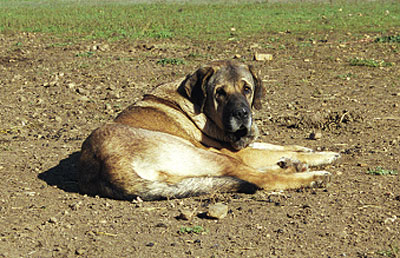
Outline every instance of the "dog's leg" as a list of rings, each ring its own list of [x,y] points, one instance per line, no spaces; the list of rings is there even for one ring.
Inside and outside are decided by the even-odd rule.
[[[253,191],[258,188],[263,188],[268,190],[285,189],[314,186],[321,186],[329,181],[330,174],[324,171],[284,174],[273,173],[274,169],[267,169],[263,172],[258,171],[252,167],[246,165],[240,160],[224,154],[210,151],[196,147],[186,140],[168,134],[118,125],[109,125],[95,131],[84,143],[81,154],[79,184],[82,192],[101,195],[121,199],[131,199],[137,196],[147,199],[176,198],[191,196],[218,191]],[[289,166],[280,170],[293,172],[293,166]]]
[[[290,151],[270,150],[250,148],[246,148],[236,153],[231,154],[240,159],[245,163],[257,169],[266,167],[279,165],[278,162],[283,158],[289,159],[298,162],[305,163],[309,166],[316,166],[330,164],[339,158],[340,158],[340,154],[333,152],[304,152]]]
[[[304,152],[313,152],[313,150],[309,148],[297,145],[276,145],[267,143],[255,142],[249,145],[250,148],[257,149],[273,151],[285,151]]]

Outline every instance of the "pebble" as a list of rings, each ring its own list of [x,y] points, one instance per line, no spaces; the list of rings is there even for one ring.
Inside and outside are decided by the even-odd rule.
[[[220,203],[216,203],[218,204],[210,205],[209,207],[207,215],[208,217],[218,219],[222,219],[227,216],[228,210],[228,206],[224,204]]]
[[[271,54],[255,53],[254,56],[254,60],[259,61],[271,61],[273,58],[272,54]]]
[[[36,192],[32,192],[28,191],[29,192],[25,192],[26,195],[32,197],[34,197],[36,194]]]
[[[322,133],[320,132],[312,132],[311,134],[310,132],[309,139],[314,140],[318,140],[322,138]]]
[[[175,218],[182,220],[191,220],[193,218],[195,211],[191,210],[180,210],[180,214]]]
[[[74,252],[78,255],[81,255],[85,253],[86,251],[83,249],[78,249]]]
[[[110,46],[107,44],[103,44],[105,45],[101,45],[98,47],[100,51],[106,51],[110,50]]]
[[[105,103],[105,110],[111,111],[112,109],[112,108],[111,104],[107,103],[106,105]]]
[[[67,84],[67,88],[72,89],[76,87],[76,84],[72,82]]]
[[[76,203],[70,205],[70,208],[75,211],[79,209],[82,204],[82,202],[80,201]]]
[[[61,123],[62,122],[62,118],[59,116],[55,116],[55,118],[54,118],[56,122]]]
[[[49,220],[49,222],[54,224],[58,223],[58,219],[54,217],[51,217]]]
[[[80,87],[76,89],[77,92],[82,95],[89,95],[89,91],[81,87]]]
[[[108,93],[107,94],[106,99],[118,99],[120,98],[120,94],[115,92],[110,92]]]
[[[86,96],[81,96],[80,99],[82,101],[89,101],[90,99]]]

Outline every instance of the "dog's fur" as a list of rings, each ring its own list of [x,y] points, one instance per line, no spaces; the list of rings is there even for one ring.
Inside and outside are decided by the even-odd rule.
[[[251,66],[245,65],[235,61],[214,61],[182,79],[159,86],[140,101],[124,110],[114,121],[95,130],[83,143],[79,166],[79,185],[82,192],[90,194],[120,199],[132,199],[138,197],[147,200],[188,197],[218,191],[234,191],[253,192],[258,189],[274,190],[326,185],[330,177],[330,173],[325,171],[308,172],[308,165],[313,166],[328,164],[339,158],[339,154],[331,152],[315,152],[302,146],[280,146],[263,143],[255,143],[258,131],[253,119],[252,110],[261,108],[261,103],[264,93],[262,82]]]

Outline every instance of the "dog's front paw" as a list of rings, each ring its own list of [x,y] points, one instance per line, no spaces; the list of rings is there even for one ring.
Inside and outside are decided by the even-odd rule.
[[[298,160],[282,157],[277,163],[278,166],[283,169],[290,170],[291,170],[292,167],[293,172],[304,172],[308,171],[308,165]]]
[[[317,188],[319,188],[328,186],[331,180],[332,175],[330,172],[324,171],[314,171],[312,172],[308,172],[313,174],[314,179],[315,180],[310,183],[310,187]]]
[[[288,150],[292,151],[299,152],[314,152],[314,150],[310,148],[302,146],[296,145],[291,145],[286,147],[291,148]]]
[[[334,152],[317,152],[313,153],[313,158],[309,161],[311,162],[307,162],[309,165],[314,166],[330,164],[332,163],[341,157],[342,156],[338,153]]]

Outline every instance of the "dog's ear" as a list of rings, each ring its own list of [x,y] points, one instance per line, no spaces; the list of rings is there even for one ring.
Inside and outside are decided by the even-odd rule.
[[[252,103],[252,107],[253,107],[258,110],[261,109],[262,105],[262,100],[264,96],[264,88],[262,84],[262,81],[259,76],[256,72],[253,66],[249,65],[249,70],[253,77],[254,83],[255,81],[255,88],[254,95]]]
[[[205,67],[200,67],[197,71],[192,74],[188,75],[183,83],[182,88],[186,95],[191,101],[193,103],[198,106],[200,112],[202,112],[206,99],[207,93],[205,87],[209,78],[213,75],[214,69],[210,66],[203,66]]]

